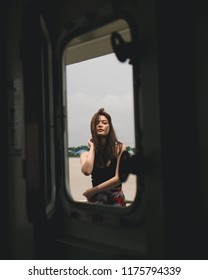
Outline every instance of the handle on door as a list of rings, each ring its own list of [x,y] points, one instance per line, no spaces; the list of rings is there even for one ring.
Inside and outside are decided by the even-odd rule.
[[[121,156],[119,166],[119,177],[121,181],[121,182],[125,182],[130,174],[139,175],[137,176],[143,177],[145,169],[145,164],[144,157],[142,152],[139,153],[139,152],[134,155],[130,155],[130,153],[126,151],[124,151]]]

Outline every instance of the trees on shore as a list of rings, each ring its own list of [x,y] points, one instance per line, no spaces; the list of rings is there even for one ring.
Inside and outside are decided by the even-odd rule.
[[[83,151],[88,151],[89,149],[89,147],[85,145],[80,145],[82,146],[72,147],[68,147],[68,157],[79,157],[81,153],[85,152]],[[129,146],[126,147],[126,148],[129,153],[134,154],[135,152],[135,148],[133,148]]]

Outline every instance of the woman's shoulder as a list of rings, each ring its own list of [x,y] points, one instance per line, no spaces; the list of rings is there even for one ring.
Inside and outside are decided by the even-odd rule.
[[[125,144],[119,141],[115,142],[116,147],[126,148]]]
[[[126,148],[125,144],[119,141],[118,141],[115,143],[116,147],[117,156],[121,154],[121,152],[125,151],[126,149]]]

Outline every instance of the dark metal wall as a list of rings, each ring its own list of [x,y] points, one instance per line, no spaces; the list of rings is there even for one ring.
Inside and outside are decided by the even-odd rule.
[[[180,6],[175,3],[169,4],[165,1],[99,1],[50,1],[15,1],[6,1],[5,9],[1,11],[1,22],[0,35],[2,39],[0,46],[0,120],[2,150],[0,160],[1,177],[0,214],[2,226],[0,236],[1,251],[0,256],[3,259],[62,258],[114,258],[187,259],[207,259],[208,207],[207,199],[208,189],[208,159],[207,146],[208,140],[207,91],[208,57],[207,53],[208,43],[207,37],[208,29],[207,10],[203,1],[188,6],[180,2]],[[147,160],[147,172],[145,176],[145,218],[142,225],[130,226],[124,218],[122,225],[110,227],[103,223],[86,222],[76,219],[76,215],[63,216],[58,204],[57,211],[50,221],[36,221],[35,227],[29,222],[26,204],[26,182],[24,174],[27,169],[27,160],[25,152],[25,101],[22,47],[22,35],[21,22],[23,4],[28,2],[41,12],[49,33],[53,50],[56,50],[62,30],[72,30],[77,18],[86,18],[92,27],[96,25],[95,10],[104,11],[117,7],[119,11],[123,6],[131,14],[138,28],[142,49],[137,49],[140,54],[142,120],[144,156]],[[61,81],[59,76],[53,85],[58,92]],[[110,250],[103,250],[109,236],[113,239],[108,244]],[[80,211],[80,216],[89,219],[88,215]],[[31,77],[37,74],[31,67]],[[117,237],[117,247],[111,244]],[[57,67],[54,74],[60,75]],[[99,239],[106,242],[99,245]],[[92,241],[98,236],[98,242]],[[140,81],[136,80],[137,88]]]

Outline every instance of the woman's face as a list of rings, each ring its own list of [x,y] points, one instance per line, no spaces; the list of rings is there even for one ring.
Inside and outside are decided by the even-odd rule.
[[[104,115],[100,115],[97,120],[96,125],[96,131],[97,135],[102,136],[107,136],[110,130],[110,126],[108,121],[106,117]]]

